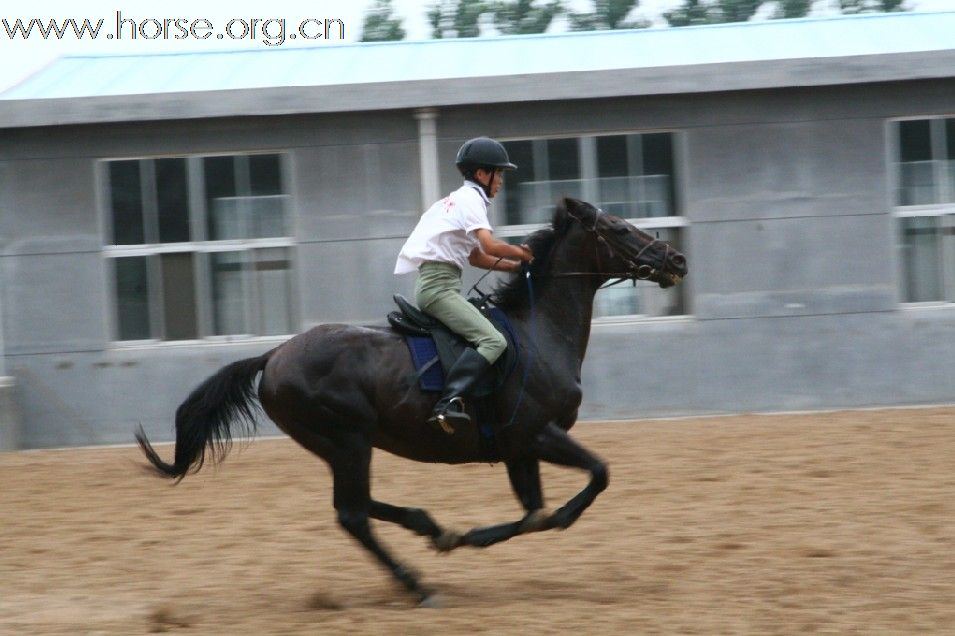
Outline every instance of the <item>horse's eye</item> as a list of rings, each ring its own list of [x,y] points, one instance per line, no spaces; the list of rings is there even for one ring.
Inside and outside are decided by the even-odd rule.
[[[613,229],[614,233],[622,235],[624,234],[628,234],[630,230],[626,225],[622,225],[614,226]]]

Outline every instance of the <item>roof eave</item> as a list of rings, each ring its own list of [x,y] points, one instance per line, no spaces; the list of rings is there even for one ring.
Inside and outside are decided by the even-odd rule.
[[[694,65],[450,79],[321,86],[308,86],[30,100],[0,100],[0,128],[9,128],[250,116],[263,116],[404,109],[498,103],[698,93],[868,83],[955,77],[955,49],[942,51],[839,57],[752,61]]]

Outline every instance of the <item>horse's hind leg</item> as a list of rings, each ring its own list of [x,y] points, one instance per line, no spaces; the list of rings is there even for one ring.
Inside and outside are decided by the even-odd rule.
[[[400,507],[373,500],[371,500],[370,516],[375,519],[398,524],[420,536],[429,537],[433,546],[440,551],[446,551],[458,546],[462,538],[455,532],[442,529],[425,510],[417,508]]]
[[[371,446],[361,436],[356,434],[339,444],[336,454],[329,458],[333,474],[334,488],[334,504],[340,525],[370,552],[411,592],[416,595],[421,602],[425,602],[431,595],[431,591],[422,586],[415,575],[407,568],[392,557],[373,535],[369,520],[372,504],[370,493],[370,472]]]

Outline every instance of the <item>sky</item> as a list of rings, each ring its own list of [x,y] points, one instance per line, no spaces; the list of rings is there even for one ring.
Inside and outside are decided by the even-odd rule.
[[[127,54],[299,46],[324,46],[340,41],[316,37],[324,32],[324,20],[339,19],[344,26],[344,41],[353,42],[360,39],[363,15],[374,0],[271,0],[267,1],[233,0],[229,3],[168,0],[162,3],[115,0],[87,0],[83,2],[60,0],[38,0],[32,3],[6,3],[0,15],[0,93],[61,56]],[[95,40],[87,32],[80,40],[70,27],[61,39],[51,34],[45,40],[36,27],[26,39],[20,34],[12,38],[8,34],[18,18],[25,27],[35,18],[47,26],[52,18],[61,25],[70,18],[80,24],[87,18],[92,26],[103,20]],[[434,0],[392,0],[397,14],[403,18],[408,39],[427,39],[431,32],[424,13]],[[659,14],[680,4],[682,0],[642,0],[630,17],[647,19],[658,26],[666,26]],[[955,11],[955,0],[907,0],[910,6],[917,11]],[[816,0],[814,15],[831,14],[838,0]],[[589,0],[569,0],[572,10],[585,11],[593,7]],[[563,22],[558,20],[550,30],[562,30]],[[140,31],[133,39],[134,23]]]

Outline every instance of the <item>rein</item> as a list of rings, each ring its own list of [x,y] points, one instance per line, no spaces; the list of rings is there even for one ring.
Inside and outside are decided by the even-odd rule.
[[[527,348],[528,354],[524,363],[524,367],[519,394],[513,410],[508,421],[504,426],[503,429],[511,428],[516,418],[523,400],[528,377],[534,353],[537,347],[537,341],[536,324],[534,307],[532,278],[530,269],[526,268],[524,274],[526,281],[528,291],[530,315],[529,314],[530,340],[530,346]]]
[[[524,367],[518,397],[508,422],[502,428],[506,429],[512,426],[516,418],[523,400],[534,351],[537,347],[537,339],[534,303],[534,293],[532,281],[532,275],[529,267],[525,266],[521,270],[527,286],[530,310],[529,322],[530,332],[530,345],[527,349],[528,353],[527,358],[523,362]],[[500,257],[494,264],[471,288],[468,293],[477,292],[483,300],[491,300],[488,295],[481,291],[478,286],[494,269],[494,268],[504,257]]]

